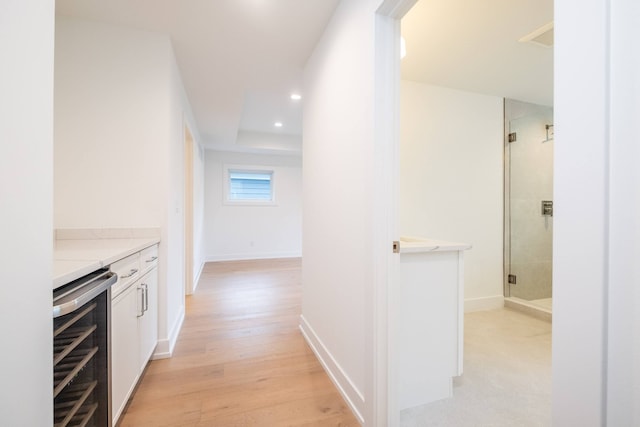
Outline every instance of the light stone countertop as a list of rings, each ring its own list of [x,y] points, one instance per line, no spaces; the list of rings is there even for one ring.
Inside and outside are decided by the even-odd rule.
[[[466,243],[450,242],[446,241],[410,236],[400,236],[400,253],[413,253],[432,252],[455,251],[466,250],[472,248],[472,245]]]
[[[107,267],[114,262],[160,242],[159,237],[115,238],[96,238],[94,233],[86,239],[79,235],[74,238],[59,238],[54,241],[53,260],[53,290],[100,268]]]
[[[59,287],[74,280],[90,273],[102,267],[102,264],[96,260],[54,260],[53,265],[53,288],[54,290]]]

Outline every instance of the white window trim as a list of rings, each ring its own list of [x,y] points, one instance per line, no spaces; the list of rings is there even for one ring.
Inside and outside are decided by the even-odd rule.
[[[223,204],[231,206],[277,206],[276,199],[276,172],[273,167],[261,165],[250,165],[228,164],[223,164]],[[267,173],[271,175],[271,200],[236,200],[230,199],[230,171],[235,172],[258,173]]]

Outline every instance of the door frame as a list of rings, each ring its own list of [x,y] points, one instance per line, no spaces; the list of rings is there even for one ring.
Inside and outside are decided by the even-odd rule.
[[[399,426],[399,414],[396,403],[394,363],[390,344],[394,339],[393,329],[394,307],[391,289],[398,284],[399,255],[392,251],[393,240],[399,240],[398,221],[399,145],[400,139],[400,20],[419,0],[383,0],[375,14],[375,149],[373,162],[376,193],[373,203],[373,256],[374,264],[372,293],[370,299],[368,318],[373,319],[369,323],[371,342],[367,344],[373,357],[368,371],[373,373],[368,389],[373,391],[373,396],[366,408],[370,426]]]
[[[184,135],[184,284],[185,282],[184,291],[186,295],[191,295],[195,289],[193,270],[194,272],[194,171],[194,142],[193,135],[186,120],[183,121]]]

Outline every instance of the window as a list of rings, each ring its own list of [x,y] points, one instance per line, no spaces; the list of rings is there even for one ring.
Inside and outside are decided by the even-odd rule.
[[[272,173],[257,172],[229,171],[229,200],[272,201],[271,184]]]
[[[274,204],[273,177],[273,171],[264,169],[243,167],[241,168],[225,166],[225,194],[226,192],[225,202],[229,204],[262,205]]]

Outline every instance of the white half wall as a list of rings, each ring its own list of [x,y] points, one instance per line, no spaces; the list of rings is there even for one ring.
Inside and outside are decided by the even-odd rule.
[[[205,183],[205,250],[207,261],[239,260],[244,259],[260,259],[301,256],[302,210],[302,159],[297,156],[285,156],[261,154],[253,154],[206,150]],[[224,187],[227,183],[224,169],[225,165],[244,166],[255,166],[274,171],[273,183],[276,203],[272,206],[242,206],[225,204]]]
[[[52,222],[53,106],[54,2],[47,0],[28,1],[10,0],[2,2],[0,14],[0,56],[2,63],[0,87],[0,240],[0,299],[2,306],[0,313],[0,335],[2,339],[2,350],[0,354],[0,426],[49,426],[53,424],[52,301]]]
[[[400,234],[468,243],[474,246],[465,252],[465,295],[467,311],[502,307],[503,292],[503,98],[478,94],[402,80],[400,97],[401,115],[399,194],[399,220]]]

